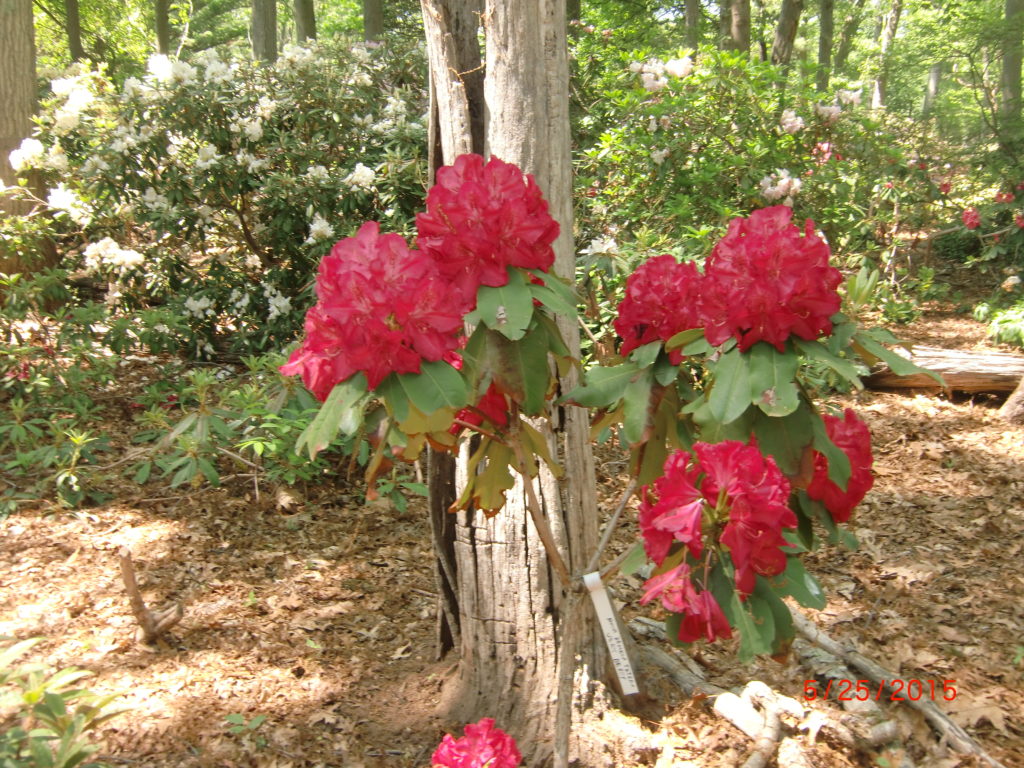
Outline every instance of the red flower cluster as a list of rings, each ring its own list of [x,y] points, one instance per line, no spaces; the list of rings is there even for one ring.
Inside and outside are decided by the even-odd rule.
[[[518,768],[522,761],[521,755],[513,738],[494,726],[493,718],[484,718],[475,724],[466,724],[463,738],[457,740],[447,733],[432,757],[432,768]]]
[[[1018,228],[1024,229],[1024,215],[1018,214],[1014,218],[1015,223]]]
[[[427,194],[426,212],[417,214],[418,247],[434,259],[442,276],[452,284],[468,310],[475,306],[477,288],[481,285],[500,286],[507,284],[509,266],[547,270],[555,260],[552,244],[559,234],[559,225],[550,215],[541,191],[531,175],[524,175],[518,167],[493,157],[487,163],[480,155],[466,154],[457,158],[453,165],[438,169],[435,184]]]
[[[679,263],[669,254],[648,259],[627,279],[624,299],[620,304],[614,326],[616,332],[623,340],[621,352],[624,356],[636,348],[657,340],[667,341],[678,332],[701,326],[699,306],[700,275],[694,263]],[[677,364],[682,361],[678,350],[673,361]]]
[[[325,400],[334,386],[360,371],[365,374],[370,388],[375,388],[389,373],[419,373],[421,360],[437,361],[460,344],[463,311],[451,301],[449,286],[441,277],[433,260],[423,253],[410,249],[399,235],[380,234],[377,222],[366,222],[355,236],[339,241],[321,263],[316,288],[319,301],[306,315],[304,341],[280,370],[286,375],[301,374],[306,387],[320,400]]]
[[[994,198],[995,202],[1000,203],[1013,203],[1015,199],[1014,193],[1010,192],[1004,193],[997,193]]]
[[[476,426],[482,425],[485,421],[499,429],[507,427],[509,423],[509,405],[504,393],[493,381],[475,406],[462,409],[456,414],[456,421]],[[458,435],[464,427],[460,424],[453,424],[448,431],[452,434]]]
[[[814,475],[807,489],[807,493],[810,498],[822,501],[836,522],[843,523],[849,519],[853,510],[873,486],[871,438],[867,425],[850,409],[845,409],[843,420],[827,414],[824,418],[827,433],[832,442],[846,454],[851,463],[851,474],[845,491],[828,478],[828,460],[820,453],[816,452],[814,459]]]
[[[748,219],[736,218],[731,221],[727,233],[715,247],[706,263],[702,289],[702,309],[706,339],[714,346],[733,336],[738,340],[743,352],[762,339],[783,352],[785,341],[792,334],[809,341],[832,331],[831,316],[841,308],[837,289],[842,280],[839,270],[828,265],[830,253],[829,246],[814,233],[812,221],[807,220],[803,238],[798,228],[790,223],[792,212],[788,206],[780,205],[753,212]]]
[[[714,247],[702,277],[693,264],[678,264],[671,256],[660,256],[646,262],[627,280],[625,297],[620,306],[614,328],[623,339],[622,354],[657,339],[666,340],[679,331],[704,326],[706,339],[715,346],[734,336],[743,352],[762,339],[782,351],[790,334],[810,340],[832,331],[831,316],[841,308],[837,289],[842,280],[839,270],[828,265],[829,247],[813,231],[813,224],[807,220],[804,233],[790,223],[792,210],[782,205],[754,211],[748,219],[733,218],[726,236]]]
[[[950,182],[943,182],[939,184],[939,190],[941,194],[946,195],[950,193],[952,186]]]
[[[730,440],[715,444],[695,443],[692,454],[678,450],[665,461],[664,474],[650,487],[642,488],[639,523],[646,553],[658,566],[665,562],[675,541],[685,544],[692,559],[699,560],[704,550],[704,537],[727,511],[727,519],[718,541],[728,548],[734,568],[737,590],[749,595],[755,587],[755,573],[772,577],[787,567],[782,529],[797,527],[797,518],[787,504],[791,487],[773,460],[762,455],[755,445]],[[685,563],[647,581],[643,603],[659,597],[667,610],[687,614],[679,638],[688,643],[699,637],[727,636],[728,625],[710,593],[700,593],[690,581],[690,566]]]
[[[965,227],[969,230],[973,230],[979,227],[981,222],[980,215],[975,208],[966,208],[962,214],[962,220]]]

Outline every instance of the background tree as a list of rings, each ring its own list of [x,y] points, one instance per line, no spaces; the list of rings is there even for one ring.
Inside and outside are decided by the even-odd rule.
[[[855,0],[844,21],[833,63],[833,72],[839,72],[845,69],[849,56],[852,51],[857,38],[857,34],[863,17],[866,0]]]
[[[685,0],[685,12],[686,36],[685,38],[687,47],[696,53],[700,40],[700,29],[701,7],[700,0]]]
[[[169,0],[155,0],[154,5],[154,18],[158,53],[166,55],[170,55],[170,35],[171,33],[169,11]]]
[[[819,0],[819,29],[818,52],[818,69],[816,75],[816,89],[820,92],[825,92],[828,88],[830,78],[832,62],[832,51],[834,35],[834,0]]]
[[[803,0],[783,0],[779,15],[771,53],[771,60],[774,65],[786,65],[790,61],[803,7]]]
[[[251,40],[254,58],[266,63],[273,63],[277,57],[277,23],[276,0],[252,0]]]
[[[1022,56],[1024,49],[1024,0],[1005,0],[1005,26],[1001,65],[999,127],[999,144],[1002,151],[1014,161],[1019,163],[1020,159],[1018,155],[1022,141],[1022,121],[1021,117],[1022,101]]]
[[[891,49],[895,39],[903,7],[903,0],[892,0],[883,21],[880,34],[880,43],[876,75],[873,81],[871,108],[880,109],[885,107],[887,100],[886,92],[888,83]]]
[[[749,55],[751,30],[751,15],[750,0],[731,0],[730,9],[731,16],[730,21],[730,48]]]
[[[300,44],[308,40],[315,40],[317,36],[315,10],[313,0],[294,0],[294,12],[296,35],[296,40]]]
[[[72,61],[78,61],[84,59],[85,55],[82,45],[82,34],[78,0],[64,0],[65,18],[65,26],[67,35],[69,52]]]
[[[384,19],[383,4],[382,0],[363,0],[362,4],[363,8],[363,36],[365,41],[372,41],[379,40],[384,31]]]

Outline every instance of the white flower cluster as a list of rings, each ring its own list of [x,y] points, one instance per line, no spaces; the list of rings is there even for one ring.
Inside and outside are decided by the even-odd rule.
[[[156,54],[149,57],[147,67],[150,79],[159,87],[185,85],[195,82],[197,77],[197,69],[186,62],[176,59],[172,59],[163,54]]]
[[[263,290],[264,296],[268,299],[269,305],[268,320],[274,320],[276,317],[288,314],[292,310],[290,299],[282,294],[274,287],[270,285],[265,285]]]
[[[250,300],[250,295],[246,292],[242,292],[237,288],[233,288],[228,301],[232,306],[236,313],[242,313],[249,306]]]
[[[202,144],[197,151],[197,157],[195,163],[195,168],[199,170],[204,170],[217,164],[221,158],[221,156],[213,145],[209,144]]]
[[[634,61],[630,65],[630,71],[641,76],[641,82],[644,88],[651,92],[657,92],[667,87],[668,81],[665,74],[678,78],[684,78],[690,75],[693,69],[693,60],[687,56],[680,59],[673,59],[667,62],[652,58],[645,62]]]
[[[50,190],[47,199],[47,203],[51,209],[67,213],[74,222],[83,226],[91,220],[92,213],[86,203],[80,199],[74,191],[67,188],[63,183],[59,183],[56,188]]]
[[[314,214],[310,227],[310,233],[305,244],[312,244],[317,241],[327,239],[333,237],[334,233],[333,227],[318,213]]]
[[[309,180],[315,182],[321,182],[326,183],[330,178],[330,174],[324,165],[313,165],[309,166],[304,176]]]
[[[113,136],[108,147],[113,151],[126,156],[130,155],[132,151],[142,139],[141,132],[137,134],[130,125],[118,125],[113,132]],[[152,128],[148,127],[147,135],[152,135]]]
[[[67,157],[62,146],[56,142],[48,151],[45,161],[45,167],[61,172],[67,171],[69,166]]]
[[[211,83],[223,83],[230,80],[234,72],[234,67],[222,61],[219,56],[216,50],[211,48],[203,51],[196,57],[196,61],[204,67],[204,81]]]
[[[670,128],[672,123],[670,116],[664,115],[658,118],[652,115],[649,118],[647,129],[649,133],[655,133],[660,128],[666,130]]]
[[[837,105],[827,105],[819,103],[815,105],[815,112],[826,125],[831,125],[838,119],[842,111],[841,107]]]
[[[259,99],[256,107],[256,111],[260,118],[268,121],[278,106],[279,103],[268,97],[264,96]]]
[[[89,79],[82,75],[54,79],[51,83],[51,88],[56,97],[64,99],[64,103],[54,112],[54,130],[59,135],[63,135],[77,128],[80,122],[81,113],[93,103],[95,97],[89,87]]]
[[[588,255],[601,255],[618,253],[618,246],[614,238],[610,236],[605,236],[592,239],[587,248],[582,249],[581,254]]]
[[[373,189],[376,179],[375,171],[361,163],[357,163],[355,169],[347,176],[342,180],[349,186],[354,189],[359,189],[368,191]]]
[[[1004,280],[1001,284],[1001,289],[1006,292],[1011,292],[1017,289],[1017,287],[1021,285],[1022,281],[1020,276],[1016,275],[1011,275]]]
[[[45,146],[38,139],[32,138],[24,138],[18,148],[9,153],[9,162],[15,172],[20,172],[26,169],[39,166],[46,154]]]
[[[103,266],[112,267],[122,272],[142,264],[145,260],[142,254],[134,250],[121,248],[118,243],[108,236],[99,241],[89,244],[84,251],[85,265],[88,272],[95,272]]]
[[[259,158],[243,149],[235,154],[235,159],[238,164],[245,167],[248,173],[254,174],[260,172],[270,164],[268,158]]]
[[[215,316],[215,312],[213,308],[213,300],[206,295],[201,297],[188,297],[184,303],[186,311],[191,315],[198,319]]]
[[[94,176],[104,171],[109,170],[109,165],[104,159],[97,155],[92,155],[86,159],[82,166],[82,174],[85,176]]]
[[[837,91],[836,97],[840,104],[845,105],[856,106],[861,103],[861,90],[859,89],[855,91],[841,89]]]
[[[760,181],[761,192],[767,201],[771,202],[781,199],[784,205],[793,206],[793,197],[801,191],[802,181],[799,177],[791,177],[789,169],[778,169],[775,173],[765,177]]]
[[[248,118],[239,117],[229,126],[231,131],[237,133],[243,133],[248,140],[255,142],[263,138],[264,131],[262,118],[258,117]]]
[[[805,125],[803,118],[797,115],[794,110],[788,109],[783,112],[780,122],[780,126],[785,133],[792,135],[804,129]]]
[[[143,194],[142,198],[142,202],[145,207],[151,211],[157,212],[162,211],[168,211],[170,208],[170,203],[168,199],[165,195],[156,192],[154,188],[148,187]]]
[[[661,148],[651,152],[651,159],[655,164],[660,165],[664,163],[671,151],[667,148]]]
[[[277,60],[277,69],[287,69],[295,67],[299,67],[310,64],[315,61],[316,57],[312,49],[301,46],[294,45],[289,43],[285,45]]]

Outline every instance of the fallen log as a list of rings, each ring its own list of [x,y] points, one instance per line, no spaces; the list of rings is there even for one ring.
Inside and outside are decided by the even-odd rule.
[[[939,374],[943,377],[949,390],[970,393],[990,392],[995,393],[1011,393],[1024,376],[1024,356],[1001,352],[985,352],[948,349],[914,345],[912,354],[901,347],[894,347],[894,351],[912,360],[916,365]],[[918,389],[938,392],[944,390],[935,380],[924,374],[898,376],[887,367],[881,367],[864,379],[865,386],[874,389]]]

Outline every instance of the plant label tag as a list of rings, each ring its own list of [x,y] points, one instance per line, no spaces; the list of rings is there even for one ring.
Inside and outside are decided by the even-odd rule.
[[[624,695],[638,694],[639,690],[620,629],[618,619],[600,575],[598,571],[583,575],[583,580],[590,593],[606,643]]]

